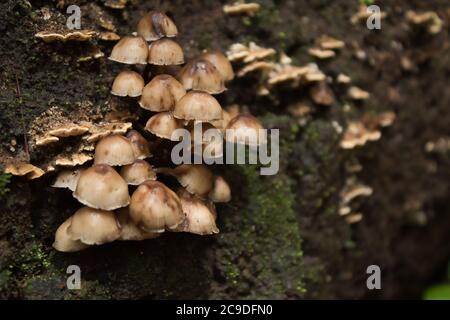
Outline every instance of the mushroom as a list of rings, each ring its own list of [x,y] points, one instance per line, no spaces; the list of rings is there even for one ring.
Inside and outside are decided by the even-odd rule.
[[[164,232],[166,228],[172,230],[178,227],[183,222],[184,218],[179,197],[175,193],[162,183],[157,181],[145,181],[136,189],[131,198],[131,201],[129,209],[131,219],[137,226],[148,232],[155,232],[159,233]]]
[[[135,155],[134,151],[133,146],[129,139],[117,134],[113,134],[106,137],[100,140],[97,144],[95,149],[94,164],[107,164],[111,166],[117,166],[129,164],[133,163],[135,159]]]
[[[148,63],[155,65],[178,65],[184,63],[184,54],[182,49],[174,40],[164,38],[153,42],[148,46]]]
[[[144,159],[150,157],[151,157],[150,147],[148,142],[138,131],[134,130],[130,130],[126,135],[126,137],[131,143],[134,153],[135,158],[138,159]]]
[[[90,155],[86,154],[82,152],[78,152],[67,156],[58,156],[55,160],[55,165],[65,167],[73,167],[84,164],[87,162],[92,160],[94,158]]]
[[[213,189],[209,192],[208,196],[211,201],[215,202],[229,202],[231,199],[231,191],[230,187],[223,177],[219,176],[215,176],[217,177],[214,177],[214,182]]]
[[[115,212],[93,209],[88,207],[84,207],[75,212],[71,219],[70,225],[67,228],[67,233],[71,239],[75,241],[78,240],[87,245],[98,245],[114,241],[118,239],[120,235],[120,226],[114,213]]]
[[[334,57],[336,54],[333,50],[329,50],[318,48],[311,48],[307,51],[310,55],[319,59],[326,59]]]
[[[260,136],[260,130],[263,130],[263,126],[261,124],[258,119],[250,115],[238,115],[230,121],[226,129],[225,140],[232,143],[235,143],[251,145],[260,145],[266,143],[266,139]]]
[[[68,233],[68,229],[72,221],[72,217],[70,217],[59,226],[55,234],[55,238],[54,242],[52,246],[58,251],[63,252],[74,252],[83,250],[89,247],[89,245],[85,244],[78,240],[73,240],[71,236]]]
[[[144,80],[140,74],[136,72],[129,70],[122,70],[116,77],[112,85],[111,94],[123,97],[127,96],[132,97],[137,97],[141,95],[145,84]]]
[[[134,163],[124,166],[121,169],[120,174],[125,181],[130,185],[139,185],[147,180],[156,180],[156,174],[151,165],[146,162],[147,161],[141,160],[136,160]]]
[[[77,185],[73,195],[79,202],[92,208],[106,210],[114,210],[118,208],[127,206],[130,201],[130,197],[128,193],[128,185],[118,173],[110,166],[103,164],[97,164],[99,165],[94,165],[80,173]]]
[[[236,1],[236,2],[230,5],[227,5],[223,6],[223,12],[228,15],[247,14],[252,17],[260,8],[260,4],[256,3],[245,3],[240,1]]]
[[[67,124],[63,127],[58,128],[48,131],[48,134],[52,136],[63,138],[64,137],[79,136],[84,134],[89,131],[89,127],[82,125],[80,125],[73,123],[69,124]]]
[[[56,179],[52,185],[51,186],[55,188],[67,188],[72,191],[75,191],[80,174],[82,170],[80,169],[76,169],[78,170],[64,170],[59,173]]]
[[[175,130],[183,128],[182,122],[177,119],[169,112],[162,112],[154,115],[148,120],[146,124],[145,129],[146,130],[161,138],[168,139],[174,141],[178,140],[172,138],[173,133]]]
[[[175,24],[168,16],[161,12],[155,11],[151,11],[142,17],[139,21],[137,27],[137,34],[142,37],[147,41],[154,41],[164,37],[173,37],[177,36],[178,32],[177,28]]]
[[[137,241],[155,238],[161,235],[161,233],[147,232],[137,227],[131,219],[129,212],[129,208],[128,207],[117,210],[117,218],[119,222],[120,226],[120,236],[118,240],[126,240]]]
[[[195,90],[204,91],[210,94],[217,94],[222,93],[225,89],[224,83],[224,79],[222,75],[216,67],[210,61],[203,59],[196,59],[191,61],[182,68],[179,75],[179,79],[182,84],[186,90]]]
[[[5,167],[4,172],[16,176],[24,176],[28,179],[32,180],[40,177],[46,173],[41,169],[31,164],[19,161],[15,161],[17,162],[12,162],[7,164]]]
[[[193,126],[190,131],[192,144],[191,148],[195,154],[202,155],[206,154],[211,158],[217,158],[223,156],[223,136],[221,130],[214,127],[212,124],[208,123],[196,122]],[[198,133],[200,137],[197,136]]]
[[[205,60],[208,61],[215,66],[215,67],[219,72],[224,80],[225,81],[229,81],[233,80],[234,76],[234,74],[232,66],[229,60],[221,52],[215,51],[217,52],[209,52],[203,53],[200,57],[201,60]]]
[[[205,121],[219,120],[223,118],[222,109],[220,105],[216,99],[211,95],[205,92],[197,91],[190,91],[178,101],[173,112],[174,117],[179,119]]]
[[[366,100],[370,97],[370,93],[359,88],[360,87],[353,86],[349,88],[347,93],[350,98],[354,100]]]
[[[182,210],[185,215],[185,219],[183,223],[177,228],[177,231],[187,232],[200,235],[205,235],[216,234],[220,232],[216,225],[215,220],[215,212],[212,211],[213,207],[206,205],[202,200],[195,196],[189,194],[185,192],[181,192],[180,199]]]
[[[147,64],[147,59],[149,53],[147,43],[143,37],[126,36],[121,39],[114,47],[109,58],[110,60],[126,64]]]
[[[163,74],[155,77],[144,87],[139,104],[144,109],[156,112],[169,111],[173,109],[178,101],[186,94],[186,91],[181,83],[180,83],[173,77],[167,74]]]

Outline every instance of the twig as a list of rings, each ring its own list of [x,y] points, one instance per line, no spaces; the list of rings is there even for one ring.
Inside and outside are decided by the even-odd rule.
[[[23,132],[24,144],[24,148],[27,158],[28,161],[30,161],[30,156],[28,144],[24,122],[23,111],[21,97],[21,91],[17,74],[15,71],[16,89],[16,94],[19,101],[19,107],[21,118],[21,124]]]

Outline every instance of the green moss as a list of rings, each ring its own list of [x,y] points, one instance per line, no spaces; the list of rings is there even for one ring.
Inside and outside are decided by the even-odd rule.
[[[42,272],[50,266],[49,254],[42,249],[42,245],[33,243],[28,249],[23,252],[20,256],[21,263],[18,267],[24,274],[29,275],[33,275],[38,274]]]
[[[2,199],[4,195],[8,193],[11,190],[8,188],[8,184],[10,183],[11,176],[10,174],[2,173],[4,174],[0,174],[0,199]]]

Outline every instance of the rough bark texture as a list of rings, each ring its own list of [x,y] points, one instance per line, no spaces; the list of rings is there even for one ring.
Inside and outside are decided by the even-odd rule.
[[[222,102],[244,104],[270,128],[281,128],[280,173],[274,176],[260,177],[257,166],[233,165],[214,168],[230,181],[233,191],[233,202],[218,207],[220,235],[210,237],[167,233],[157,239],[140,242],[117,242],[73,254],[56,253],[51,246],[56,227],[79,207],[69,192],[49,188],[51,177],[30,181],[14,177],[0,204],[0,297],[33,299],[162,298],[418,298],[424,287],[446,263],[450,255],[450,208],[449,204],[450,158],[444,153],[431,155],[424,150],[425,143],[450,135],[450,93],[449,4],[447,0],[386,0],[378,3],[388,16],[382,23],[382,29],[373,31],[349,22],[350,16],[358,10],[358,0],[260,1],[262,8],[254,18],[228,17],[222,13],[223,1],[161,1],[159,7],[173,17],[181,32],[179,39],[187,57],[193,57],[204,49],[226,49],[231,43],[251,41],[286,52],[298,65],[314,60],[306,52],[318,36],[327,34],[343,40],[348,44],[333,60],[318,63],[327,75],[348,74],[355,84],[371,92],[371,99],[347,113],[343,105],[350,103],[339,86],[331,86],[337,98],[332,107],[317,106],[304,126],[287,114],[286,107],[293,102],[310,102],[307,90],[280,89],[266,97],[257,97],[253,79],[234,80]],[[33,37],[43,24],[35,12],[43,6],[56,7],[56,1],[9,1],[0,4],[0,142],[6,151],[12,138],[17,140],[15,156],[23,155],[24,137],[34,119],[51,106],[59,106],[69,115],[86,102],[99,109],[107,108],[110,83],[121,67],[105,59],[77,63],[77,56],[87,43],[45,43]],[[333,125],[334,120],[343,125],[367,112],[377,112],[394,111],[397,115],[395,125],[383,130],[381,140],[347,152],[339,148],[340,137]],[[356,176],[374,189],[373,196],[359,200],[358,209],[364,216],[360,223],[349,225],[338,214],[339,194],[349,174],[345,167],[358,161],[364,169]],[[403,16],[408,9],[436,11],[444,22],[443,31],[435,36],[424,35],[407,24]],[[151,1],[130,1],[125,10],[105,9],[112,16],[121,35],[131,32],[140,16],[155,4]],[[378,264],[382,270],[383,291],[368,291],[365,285],[367,265]],[[82,271],[82,290],[67,290],[65,286],[67,265],[78,264]],[[401,68],[401,57],[408,57],[414,66],[410,72]],[[356,47],[367,53],[366,60],[354,58]],[[30,155],[36,164],[48,155],[44,152]],[[101,42],[99,47],[108,55],[113,44]],[[70,1],[83,6],[87,1]],[[418,214],[425,223],[416,223]],[[22,93],[17,96],[17,85]]]

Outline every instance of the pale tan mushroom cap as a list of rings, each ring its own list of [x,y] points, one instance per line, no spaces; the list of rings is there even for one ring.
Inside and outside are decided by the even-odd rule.
[[[182,231],[200,235],[205,235],[216,234],[220,232],[216,225],[215,220],[215,215],[205,203],[200,199],[194,196],[190,196],[182,195],[180,199],[183,212],[186,216],[185,220],[178,230],[178,231]]]
[[[173,112],[174,117],[179,119],[204,121],[207,122],[215,120],[219,120],[223,118],[222,109],[218,101],[211,95],[205,92],[197,91],[190,91],[178,101]]]
[[[184,164],[177,167],[172,171],[179,182],[189,193],[197,195],[201,197],[205,196],[212,190],[213,186],[214,177],[212,173],[205,165]]]
[[[78,170],[64,170],[60,172],[54,182],[51,186],[55,188],[67,188],[72,191],[75,191],[80,174],[82,170],[80,169],[76,169]]]
[[[161,233],[157,233],[147,232],[137,227],[133,222],[129,214],[129,207],[117,210],[117,218],[121,227],[120,232],[120,236],[118,240],[126,240],[137,241],[155,238],[161,235]]]
[[[219,72],[224,80],[225,81],[229,81],[233,80],[234,76],[234,73],[233,68],[230,62],[226,56],[219,52],[208,52],[208,53],[201,54],[200,59],[209,61],[209,62],[215,66],[215,67]]]
[[[147,180],[156,180],[156,174],[151,165],[146,162],[147,161],[141,160],[137,160],[132,164],[123,166],[120,173],[124,180],[130,185],[139,185]]]
[[[184,63],[184,54],[182,48],[174,41],[170,39],[165,38],[152,42],[148,47],[148,63],[156,65],[178,65]]]
[[[107,164],[113,166],[117,166],[129,164],[133,163],[135,159],[135,155],[132,143],[126,138],[120,135],[114,134],[106,137],[100,140],[96,146],[95,150],[94,163],[97,164]]]
[[[230,187],[223,177],[219,176],[214,177],[214,184],[213,188],[209,194],[208,197],[214,202],[229,202],[231,199],[231,189]]]
[[[167,74],[163,74],[155,77],[144,87],[141,99],[140,98],[139,104],[142,108],[156,112],[169,111],[173,109],[178,101],[186,94],[186,91],[182,85],[173,77]]]
[[[126,64],[147,64],[148,52],[149,54],[147,43],[143,37],[126,36],[121,39],[114,47],[109,58],[110,60]]]
[[[168,16],[163,13],[156,11],[151,11],[140,19],[137,26],[137,34],[141,36],[148,41],[154,41],[160,39],[164,37],[173,37],[177,36],[178,32],[177,28],[175,24]]]
[[[139,227],[148,232],[164,232],[166,228],[170,229],[174,229],[183,222],[184,218],[183,212],[182,212],[180,200],[176,194],[162,183],[157,181],[146,181],[138,187],[131,197],[130,210],[130,215],[133,222]]]
[[[145,129],[150,132],[161,138],[167,139],[175,141],[177,140],[171,136],[175,130],[183,128],[182,122],[174,118],[170,112],[162,112],[152,116],[147,122]]]
[[[212,63],[204,59],[197,59],[190,62],[184,66],[179,75],[179,79],[182,84],[186,90],[194,90],[203,91],[212,94],[217,94],[221,93],[225,91],[224,80],[221,74]]]
[[[73,194],[76,199],[87,206],[98,209],[107,210],[114,210],[118,208],[127,206],[130,201],[130,197],[128,193],[128,185],[112,167],[102,164],[100,165],[94,165],[81,173],[75,190]]]
[[[263,127],[258,119],[250,115],[238,115],[230,121],[226,129],[225,139],[229,142],[234,143],[244,144],[251,145],[258,145],[263,144],[267,142],[264,136],[260,137],[260,133],[262,134]]]
[[[90,245],[98,245],[114,241],[118,239],[120,235],[120,227],[115,215],[114,212],[94,209],[87,207],[83,207],[76,212],[71,218],[71,223],[67,230],[68,233],[72,240],[80,240],[82,243]]]
[[[198,122],[193,125],[190,131],[191,137],[191,148],[194,153],[205,156],[209,158],[215,158],[223,156],[223,137],[222,130],[215,127],[210,123],[206,123]]]
[[[151,157],[150,147],[148,142],[138,131],[134,130],[130,130],[126,135],[126,138],[131,142],[134,153],[136,159],[144,159],[150,157]]]
[[[123,97],[127,96],[132,97],[137,97],[141,95],[145,84],[144,80],[140,74],[136,72],[129,70],[122,70],[116,77],[113,83],[112,87],[111,94]]]
[[[59,226],[55,234],[55,240],[52,246],[58,251],[63,252],[74,252],[83,250],[89,247],[89,245],[87,245],[78,240],[72,240],[70,236],[67,231],[68,227],[71,225],[72,217],[70,217]]]

